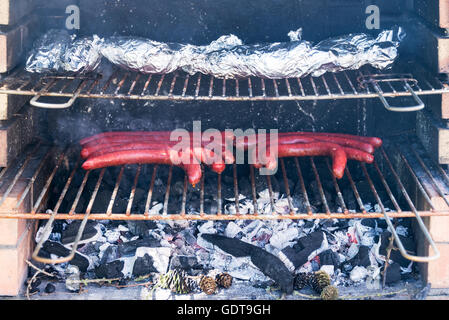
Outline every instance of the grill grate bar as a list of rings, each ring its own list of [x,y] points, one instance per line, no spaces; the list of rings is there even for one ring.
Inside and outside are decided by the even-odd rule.
[[[54,213],[57,213],[67,192],[68,191],[76,172],[81,162],[81,157],[79,157],[68,179],[67,180],[65,185],[57,202],[53,210]]]
[[[202,165],[201,171],[202,169],[202,174],[200,184],[200,215],[203,216],[204,216],[204,189],[205,181],[204,183],[205,177],[204,172],[204,168]]]
[[[221,178],[222,178],[221,174],[218,174],[217,177],[217,215],[219,215],[219,217],[222,213],[222,195]],[[186,178],[187,180],[187,177]]]
[[[170,189],[172,177],[173,166],[170,166],[167,180],[167,184],[165,196],[164,203],[163,211],[163,215],[166,216],[168,212],[168,204],[170,193]]]
[[[153,171],[150,184],[146,202],[145,207],[145,215],[148,216],[153,194],[154,187],[156,176],[158,165],[156,165],[153,167]],[[185,208],[185,203],[184,205],[184,210]]]
[[[117,194],[120,184],[124,171],[124,166],[121,166],[119,174],[116,180],[116,183],[113,190],[106,212],[107,215],[111,215],[112,213],[113,205],[114,205]]]
[[[237,172],[237,168],[236,164],[233,164],[233,179],[234,191],[235,207],[236,211],[236,215],[240,215],[239,204],[239,196],[238,181]]]
[[[290,214],[294,214],[294,213],[290,191],[287,175],[285,167],[284,159],[280,157],[279,161],[281,165],[282,174],[284,185],[285,191],[286,191]]]
[[[333,175],[331,167],[328,159],[326,157],[325,161],[328,169],[330,173],[335,190],[337,194],[337,196],[342,207],[344,213],[348,213],[348,209],[347,208],[342,194],[337,181],[334,175]]]
[[[301,168],[299,163],[298,158],[294,157],[295,165],[299,180],[301,188],[302,194],[304,198],[305,203],[307,210],[308,215],[312,215],[312,210],[311,205],[309,200],[302,173]]]
[[[401,212],[402,210],[397,202],[395,197],[392,192],[384,176],[380,170],[376,161],[375,160],[373,164],[384,187],[397,212]]]
[[[351,189],[352,189],[357,201],[360,208],[365,215],[367,213],[364,205],[357,188],[352,178],[352,176],[348,167],[346,167],[345,170],[346,175],[350,183]]]
[[[313,157],[310,157],[310,161],[315,178],[315,182],[316,181],[318,186],[319,192],[321,198],[327,214],[330,214],[331,212],[328,203],[326,199],[324,190],[322,186],[320,177],[319,176]]]
[[[181,208],[181,215],[184,216],[185,216],[186,212],[186,204],[187,198],[188,182],[188,178],[186,173],[184,176],[183,192]]]
[[[254,215],[257,215],[258,213],[257,198],[257,194],[255,184],[254,166],[252,165],[249,166],[250,171],[251,189],[252,196],[253,200],[254,211]]]
[[[79,188],[76,196],[71,208],[69,212],[69,215],[73,215],[74,214],[80,198],[82,193],[83,192],[88,178],[91,171],[86,171],[83,179],[82,183]]]
[[[373,83],[365,80],[374,79],[379,82],[380,91],[384,97],[400,97],[413,96],[406,87],[394,86],[391,82],[395,81],[414,87],[418,95],[440,94],[449,92],[449,84],[442,80],[424,71],[416,71],[417,76],[406,73],[388,73],[382,74],[376,69],[365,67],[359,70],[327,74],[317,77],[307,76],[303,78],[291,78],[295,81],[293,87],[288,78],[266,81],[262,78],[235,79],[233,82],[228,79],[217,79],[222,81],[221,89],[216,88],[214,76],[208,76],[210,81],[202,81],[203,74],[199,73],[193,88],[189,88],[190,75],[186,73],[177,71],[169,74],[143,76],[143,74],[123,71],[116,69],[109,76],[104,77],[100,74],[92,76],[53,76],[31,75],[24,72],[16,72],[0,80],[0,93],[38,96],[70,97],[93,98],[148,100],[177,100],[188,101],[195,100],[250,101],[311,100],[346,99],[351,98],[378,98],[379,94],[374,90]],[[240,80],[247,82],[248,90],[244,95],[240,88]],[[77,94],[74,83],[83,83],[83,90]],[[150,91],[151,83],[154,77],[158,77],[154,89]],[[183,85],[177,86],[178,79],[183,79]],[[136,88],[142,88],[140,93],[134,93]],[[123,88],[127,88],[125,92],[121,92]],[[385,85],[380,84],[387,81]]]
[[[270,175],[266,175],[266,177],[268,188],[270,200],[271,213],[274,214],[275,212],[275,206],[274,201],[273,190],[272,186],[271,179]]]
[[[131,191],[128,202],[126,211],[126,215],[128,215],[128,217],[131,213],[132,206],[134,199],[137,185],[141,170],[141,165],[138,165],[138,166]]]

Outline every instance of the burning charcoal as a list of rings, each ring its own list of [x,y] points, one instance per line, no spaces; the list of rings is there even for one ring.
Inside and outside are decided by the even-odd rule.
[[[337,224],[340,229],[345,229],[349,227],[349,225],[347,219],[343,219],[339,220]]]
[[[115,229],[107,229],[104,235],[109,243],[115,243],[119,240],[120,236],[121,235],[119,230]]]
[[[169,261],[171,253],[171,249],[166,247],[141,247],[136,250],[136,257],[144,257],[146,254],[153,258],[153,265],[157,272],[161,273],[165,273],[168,269]]]
[[[354,267],[356,266],[360,266],[367,267],[371,265],[370,259],[369,257],[370,247],[365,246],[361,246],[360,245],[359,250],[355,257],[350,260],[349,263],[351,263]]]
[[[214,222],[212,221],[208,221],[198,226],[198,229],[199,233],[215,233],[217,232],[214,227]]]
[[[119,258],[118,247],[117,245],[112,245],[108,243],[105,243],[104,245],[100,247],[100,251],[99,256],[100,260],[100,264],[105,264],[113,261]]]
[[[192,256],[176,255],[171,258],[170,263],[170,269],[181,269],[189,271],[192,269],[201,269],[201,265],[199,264],[196,256]]]
[[[336,269],[340,264],[340,260],[338,255],[330,249],[328,249],[319,254],[320,263],[322,266],[329,265],[333,265]]]
[[[295,187],[295,182],[292,180],[287,178],[288,185],[290,193],[292,193],[294,191]],[[281,180],[281,183],[279,185],[279,190],[281,194],[287,194],[285,187],[285,184],[283,180]]]
[[[43,246],[39,253],[40,256],[45,256],[45,252],[49,258],[52,253],[58,257],[63,257],[68,256],[71,250],[65,247],[61,244],[57,242],[49,241],[47,240],[43,245]],[[88,268],[90,263],[87,257],[76,252],[74,258],[69,263],[73,265],[78,267],[82,272],[86,272]]]
[[[275,233],[270,239],[270,244],[274,247],[280,249],[280,250],[293,243],[290,242],[299,236],[299,232],[298,228],[294,227],[292,227],[279,233]]]
[[[234,238],[235,237],[239,239],[241,239],[243,236],[243,231],[236,223],[231,221],[232,222],[229,222],[225,230],[224,235],[230,238]]]
[[[125,275],[122,272],[122,271],[124,267],[124,261],[117,260],[112,262],[98,266],[94,271],[97,278],[104,278],[108,279],[117,278],[121,278]]]
[[[304,229],[309,229],[314,227],[315,226],[314,221],[310,220],[306,220],[304,225]]]
[[[392,250],[390,255],[390,259],[398,263],[402,268],[407,268],[410,263],[410,261],[403,257],[399,250]],[[391,234],[389,231],[384,231],[381,236],[381,244],[379,250],[379,254],[386,256]],[[416,248],[416,245],[412,237],[407,237],[399,236],[399,237],[403,244],[405,249],[409,252],[415,252]],[[393,244],[395,245],[395,241]]]
[[[397,263],[393,263],[388,266],[387,270],[385,283],[388,284],[392,284],[401,280],[401,272],[400,265]]]
[[[383,229],[387,229],[388,227],[386,220],[382,218],[378,219],[377,220],[377,227]]]
[[[250,198],[252,190],[251,188],[251,184],[248,178],[246,177],[242,177],[238,180],[238,184],[239,192],[244,195]]]
[[[359,249],[359,245],[355,243],[351,243],[350,247],[348,249],[347,254],[346,252],[347,257],[349,260],[354,258],[358,253]]]
[[[296,244],[291,247],[287,247],[282,250],[279,254],[279,256],[283,262],[287,265],[291,271],[295,270],[303,265],[312,258],[314,258],[309,256],[321,247],[324,241],[324,232],[314,232],[299,239]]]
[[[146,254],[142,257],[137,257],[134,264],[132,273],[135,277],[147,275],[153,272],[157,272],[157,270],[153,265],[153,261],[152,257],[147,254]]]
[[[50,283],[48,283],[45,288],[44,291],[45,293],[50,294],[54,292],[55,292],[56,289],[54,285]]]
[[[131,256],[135,254],[138,247],[159,247],[161,246],[160,241],[151,237],[147,237],[149,238],[140,239],[126,242],[118,244],[118,251],[121,257],[122,256]]]
[[[240,257],[251,256],[251,262],[265,274],[279,284],[283,291],[289,294],[293,291],[293,277],[292,275],[281,261],[275,256],[260,248],[236,239],[213,234],[203,234],[202,236],[205,240],[210,242],[217,246],[224,251],[236,257]]]
[[[91,241],[95,241],[101,234],[100,230],[96,227],[97,223],[94,221],[89,220],[86,225],[81,238],[78,244],[86,243]],[[68,226],[62,233],[61,243],[65,245],[73,243],[79,230],[82,221],[75,221],[68,225]]]
[[[149,230],[152,230],[157,229],[157,224],[153,221],[130,221],[132,220],[126,221],[126,222],[130,232],[135,235],[144,237],[143,236],[147,235]]]
[[[374,229],[376,226],[376,221],[373,219],[362,219],[361,222],[362,225],[365,226],[369,227]]]

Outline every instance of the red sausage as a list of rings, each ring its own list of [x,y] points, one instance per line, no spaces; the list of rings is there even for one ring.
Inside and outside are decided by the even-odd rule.
[[[244,139],[236,139],[235,142],[236,148],[242,149],[246,150],[257,145],[262,141],[266,140],[266,144],[270,143],[270,135],[258,135],[254,136],[244,137]],[[289,136],[283,137],[278,136],[277,141],[282,144],[305,143],[311,143],[317,140],[310,137],[301,137],[295,136],[287,137]]]
[[[381,139],[376,137],[369,137],[352,135],[348,134],[334,133],[309,132],[308,132],[289,132],[285,133],[279,133],[280,136],[298,135],[313,136],[321,136],[334,137],[338,137],[357,140],[367,143],[371,144],[374,148],[379,148],[382,144],[383,143]]]
[[[366,163],[370,164],[374,162],[374,157],[373,155],[363,151],[357,149],[346,147],[343,148],[346,154],[348,159]]]
[[[346,153],[342,147],[336,144],[320,142],[314,142],[316,143],[302,144],[294,144],[278,145],[278,158],[287,157],[319,156],[331,156],[333,161],[333,172],[338,179],[343,177],[347,161]],[[263,165],[268,168],[273,166],[273,163],[276,163],[277,159],[269,154],[269,150],[267,147],[267,156],[264,162],[267,164]],[[256,169],[261,167],[261,163],[256,163],[255,165]],[[253,156],[256,150],[253,150]]]
[[[81,152],[81,156],[86,159],[92,154],[98,151],[125,144],[138,143],[152,144],[161,145],[175,145],[180,142],[165,140],[167,139],[156,140],[144,138],[135,138],[129,139],[125,137],[115,139],[111,140],[106,140],[100,139],[93,141],[84,144],[83,148]],[[223,148],[222,152],[223,154],[223,158],[227,164],[232,164],[235,160],[231,150],[228,150],[228,144],[222,144]],[[204,142],[199,145],[205,146],[209,146],[211,142]],[[210,147],[213,148],[212,144]],[[219,142],[218,145],[219,148]]]
[[[374,148],[371,144],[363,142],[359,140],[352,139],[340,137],[310,136],[302,135],[298,136],[292,135],[282,135],[277,138],[279,144],[287,144],[310,143],[317,141],[333,143],[361,150],[370,153],[374,153]],[[244,148],[245,150],[256,145],[263,139],[267,139],[267,143],[270,143],[269,135],[258,135],[257,140],[248,138],[241,141],[236,140],[236,148]]]
[[[123,151],[144,150],[163,150],[169,146],[164,144],[154,145],[156,144],[136,143],[132,143],[124,145],[118,145],[110,146],[107,148],[99,150],[89,155],[89,158],[94,158],[111,153],[115,153]],[[225,164],[222,159],[214,162],[215,159],[213,151],[202,148],[197,148],[195,153],[195,157],[199,162],[203,162],[211,166],[212,170],[217,173],[222,173],[225,169]],[[83,148],[82,155],[85,150]]]
[[[173,164],[168,150],[164,150],[160,149],[156,150],[150,150],[132,150],[115,152],[102,155],[89,159],[83,163],[82,168],[86,170],[90,170],[112,166],[116,166],[130,164],[148,164],[152,163],[172,165]],[[200,180],[202,175],[200,163],[193,163],[191,164],[179,164],[180,167],[184,168],[188,176],[189,182],[193,185],[197,184]]]
[[[172,132],[173,131],[114,131],[112,132],[105,132],[89,137],[80,140],[80,144],[84,146],[89,143],[93,142],[97,140],[111,140],[127,138],[128,139],[143,139],[168,140],[169,142]],[[227,132],[225,131],[221,133],[223,140],[228,141],[233,141],[234,136],[232,132]],[[189,132],[190,136],[192,137],[196,136],[191,132]]]
[[[331,156],[333,164],[333,172],[335,176],[339,179],[343,177],[347,161],[347,157],[345,152],[343,148],[337,144],[320,142],[309,144],[283,145],[278,146],[278,157],[291,157],[314,156]]]

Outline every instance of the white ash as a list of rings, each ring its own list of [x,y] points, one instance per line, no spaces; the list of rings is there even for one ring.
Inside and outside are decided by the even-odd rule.
[[[364,280],[368,275],[368,271],[363,267],[361,266],[357,266],[351,271],[350,275],[350,279],[354,282],[360,282]]]
[[[334,272],[334,267],[335,269],[334,265],[323,265],[320,267],[320,271],[325,271],[329,276],[333,276]]]

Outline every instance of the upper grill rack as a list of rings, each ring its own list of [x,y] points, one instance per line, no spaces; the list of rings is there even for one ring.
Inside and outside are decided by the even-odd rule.
[[[372,165],[352,163],[346,168],[344,179],[336,181],[332,173],[329,160],[324,158],[279,159],[279,185],[283,184],[288,210],[282,214],[277,210],[273,180],[271,176],[259,176],[253,167],[249,166],[250,189],[246,191],[256,210],[246,214],[241,211],[239,199],[242,188],[238,166],[232,165],[221,175],[206,171],[197,189],[189,188],[186,175],[179,168],[163,166],[137,165],[87,171],[80,169],[80,159],[70,166],[67,160],[73,156],[73,149],[68,149],[56,155],[56,162],[42,189],[36,197],[31,196],[30,212],[6,212],[1,210],[3,202],[23,173],[36,152],[41,152],[38,166],[27,186],[18,197],[17,207],[33,189],[33,185],[47,158],[54,153],[53,149],[44,149],[37,144],[15,168],[6,168],[0,171],[0,190],[4,191],[0,202],[0,218],[49,219],[45,232],[49,232],[54,219],[83,219],[77,239],[81,237],[84,227],[89,219],[138,220],[217,220],[254,219],[267,220],[282,219],[385,218],[403,256],[414,261],[429,261],[437,258],[439,253],[421,217],[428,216],[449,216],[449,178],[444,169],[418,152],[423,150],[406,143],[377,151],[376,160]],[[418,257],[410,255],[404,248],[389,218],[415,217],[419,227],[436,254],[431,257]],[[258,182],[265,178],[269,196],[269,211],[257,212]],[[298,185],[297,189],[305,210],[295,211],[290,179]],[[322,211],[313,213],[311,200],[313,195],[320,198]],[[113,212],[114,205],[123,196],[127,201],[121,212]],[[235,202],[235,212],[225,212],[225,201]],[[409,195],[410,186],[403,176],[414,182],[417,195]],[[190,213],[186,205],[191,202],[197,202],[197,213]],[[349,191],[353,196],[355,208],[351,208],[346,198]],[[47,263],[58,263],[36,256],[42,240],[36,249],[34,258]],[[216,209],[206,209],[206,199],[212,199]],[[161,211],[153,211],[158,192]],[[215,189],[207,188],[206,178],[214,180]],[[418,198],[423,199],[425,210],[418,211]],[[144,204],[144,209],[136,212],[133,208],[136,203]],[[126,176],[128,176],[128,187],[119,194]],[[332,212],[331,199],[338,203],[338,209]],[[10,184],[4,187],[2,179],[9,175]],[[113,181],[108,191],[104,192],[106,188],[105,180]],[[48,205],[52,210],[45,212],[46,198],[50,198]],[[171,205],[177,191],[178,199],[176,206]],[[69,261],[71,257],[65,257],[57,262]],[[62,179],[57,187],[55,176]],[[70,256],[73,257],[76,247],[76,241]],[[142,191],[142,180],[147,189]],[[312,190],[312,181],[316,187]]]
[[[72,105],[77,98],[90,98],[148,100],[213,101],[255,101],[310,100],[380,98],[386,107],[390,107],[385,98],[410,96],[414,98],[417,106],[407,107],[399,111],[410,111],[425,107],[417,97],[421,95],[441,94],[449,91],[449,84],[423,71],[416,74],[402,73],[402,69],[398,69],[396,73],[389,73],[381,74],[378,70],[368,67],[364,67],[358,70],[335,73],[327,73],[319,77],[308,76],[303,78],[294,78],[274,80],[251,77],[247,79],[220,79],[198,73],[192,76],[182,72],[175,72],[164,75],[148,75],[116,69],[109,75],[96,74],[68,76],[37,75],[28,73],[20,68],[7,77],[0,81],[0,93],[34,96],[30,104],[40,107],[49,108],[66,108]],[[44,96],[69,98],[70,101],[60,104],[37,101]]]

